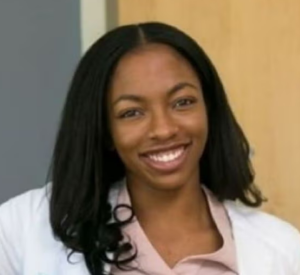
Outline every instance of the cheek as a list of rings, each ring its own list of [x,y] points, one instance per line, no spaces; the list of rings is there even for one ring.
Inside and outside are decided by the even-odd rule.
[[[119,125],[122,123],[116,123],[112,128],[112,136],[114,144],[117,150],[121,156],[125,156],[123,155],[130,152],[130,151],[134,151],[138,148],[138,144],[141,142],[142,136],[139,127],[135,127],[128,125]]]
[[[208,131],[208,122],[206,113],[203,111],[199,112],[198,112],[191,115],[187,118],[182,118],[180,124],[181,122],[181,126],[186,129],[189,133],[200,138],[206,138]]]
[[[206,114],[205,114],[204,118],[203,115],[198,121],[198,126],[197,131],[202,139],[206,143],[207,138],[209,129],[208,128],[208,122]],[[196,130],[196,127],[195,128]]]

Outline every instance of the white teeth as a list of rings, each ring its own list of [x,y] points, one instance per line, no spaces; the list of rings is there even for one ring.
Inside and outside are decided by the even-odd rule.
[[[155,154],[148,155],[150,159],[155,161],[158,162],[167,162],[172,161],[176,159],[181,156],[184,150],[184,148],[181,148],[175,151],[172,151],[158,154],[154,155]]]

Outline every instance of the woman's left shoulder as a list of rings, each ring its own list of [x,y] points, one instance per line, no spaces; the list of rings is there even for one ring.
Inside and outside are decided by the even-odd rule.
[[[245,206],[239,203],[233,202],[225,202],[224,204],[226,208],[233,225],[247,232],[251,236],[255,237],[275,248],[279,250],[293,251],[299,260],[300,262],[300,233],[298,229],[294,226],[286,221],[280,218],[265,212],[259,209]]]
[[[299,232],[294,226],[282,219],[276,216],[260,210],[262,209],[249,207],[237,202],[227,201],[224,204],[231,218],[235,219],[240,222],[245,222],[249,226],[257,228],[265,229],[269,230],[271,225],[276,231],[277,228],[280,232],[284,231],[288,231],[297,235],[298,237]]]
[[[300,234],[298,229],[289,223],[275,216],[262,211],[260,209],[248,207],[236,202],[228,201],[224,203],[232,225],[234,237],[240,252],[244,252],[247,257],[255,260],[253,261],[249,260],[251,265],[260,260],[267,262],[280,274],[290,274],[296,275],[300,274]]]

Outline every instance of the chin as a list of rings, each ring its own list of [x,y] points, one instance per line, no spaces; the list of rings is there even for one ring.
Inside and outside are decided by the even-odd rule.
[[[147,183],[150,185],[148,186],[158,191],[175,191],[179,190],[183,188],[188,184],[188,180],[184,177],[181,177],[177,175],[173,175],[171,176],[167,176],[153,179]]]

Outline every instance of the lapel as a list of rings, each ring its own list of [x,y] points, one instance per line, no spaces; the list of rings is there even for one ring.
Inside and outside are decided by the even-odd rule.
[[[274,273],[274,265],[273,256],[274,252],[267,246],[259,232],[257,232],[255,227],[252,226],[251,221],[252,217],[259,214],[256,211],[239,205],[233,202],[225,202],[225,206],[232,224],[233,232],[236,248],[237,259],[240,275],[273,275],[273,274],[279,275],[278,271]]]

